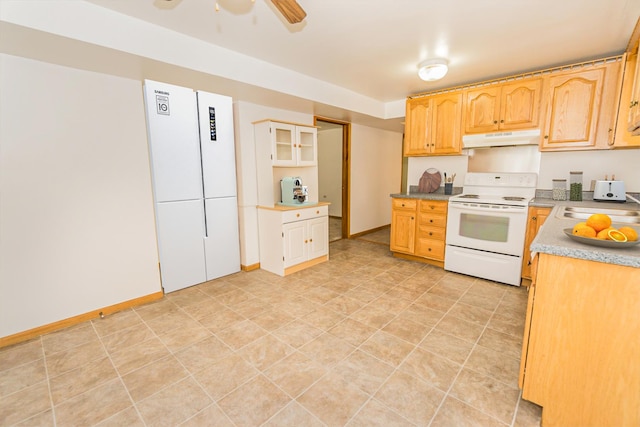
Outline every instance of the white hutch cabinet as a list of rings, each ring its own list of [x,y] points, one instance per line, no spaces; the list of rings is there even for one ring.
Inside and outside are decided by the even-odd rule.
[[[258,212],[260,267],[267,271],[284,276],[328,260],[328,203],[318,203],[317,132],[315,127],[269,120],[254,122],[254,136],[256,147],[256,166],[258,194]],[[300,177],[309,190],[308,198],[309,202],[295,206],[281,205],[280,180],[288,176]]]

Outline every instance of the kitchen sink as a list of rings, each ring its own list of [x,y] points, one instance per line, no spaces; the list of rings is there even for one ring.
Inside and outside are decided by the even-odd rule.
[[[598,213],[609,215],[613,223],[640,224],[640,211],[636,210],[616,209],[585,207],[572,207],[568,206],[558,210],[556,217],[561,218],[575,219],[582,220],[586,220],[590,215]]]

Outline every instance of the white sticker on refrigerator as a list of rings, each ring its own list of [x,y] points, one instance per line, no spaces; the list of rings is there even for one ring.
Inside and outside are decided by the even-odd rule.
[[[169,101],[169,97],[164,95],[160,95],[156,94],[156,100],[157,114],[168,115],[170,115]]]

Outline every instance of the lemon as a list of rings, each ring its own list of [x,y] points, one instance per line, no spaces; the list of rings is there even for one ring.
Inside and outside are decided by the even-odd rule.
[[[638,239],[638,235],[637,231],[633,228],[628,226],[624,226],[617,229],[626,236],[628,241],[635,241]]]
[[[611,219],[608,215],[604,214],[593,214],[587,219],[586,224],[591,227],[597,232],[605,229],[611,227]]]
[[[611,240],[618,242],[627,242],[627,236],[623,233],[616,229],[612,229],[608,231],[608,236],[609,236]]]

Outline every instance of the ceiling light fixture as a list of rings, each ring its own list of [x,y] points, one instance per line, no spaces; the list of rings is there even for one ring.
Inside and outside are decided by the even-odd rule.
[[[425,81],[433,81],[438,80],[442,78],[447,74],[448,68],[448,61],[445,59],[434,59],[421,62],[418,66],[418,74],[421,79]]]

